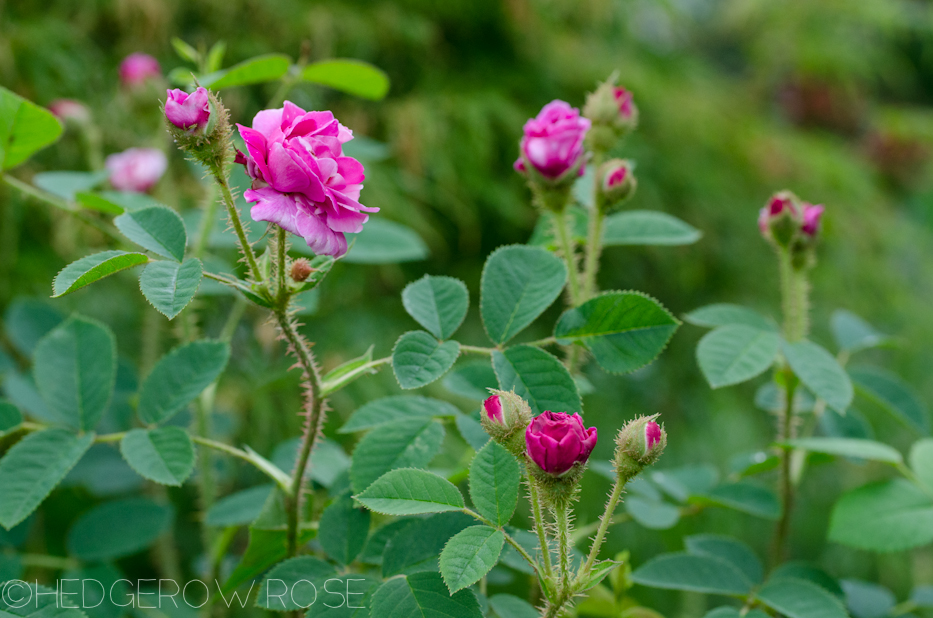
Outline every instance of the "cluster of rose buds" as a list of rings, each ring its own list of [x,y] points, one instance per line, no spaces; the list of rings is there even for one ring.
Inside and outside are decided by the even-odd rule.
[[[768,203],[759,213],[758,225],[763,236],[778,248],[789,249],[793,253],[805,253],[814,246],[821,229],[821,221],[825,208],[821,205],[815,205],[802,201],[789,191],[781,191],[770,198]]]

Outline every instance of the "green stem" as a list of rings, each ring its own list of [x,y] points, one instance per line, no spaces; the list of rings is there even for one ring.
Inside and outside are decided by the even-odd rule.
[[[461,344],[460,347],[461,352],[465,353],[469,353],[487,355],[491,355],[495,348],[488,348],[484,347],[476,346],[465,345]]]
[[[288,244],[287,231],[279,226],[276,236],[277,260],[277,271],[278,287],[277,296],[278,300],[283,306],[287,306],[289,296],[286,279],[287,250]]]
[[[809,329],[809,286],[806,275],[806,270],[794,267],[790,250],[781,249],[778,253],[781,285],[782,307],[784,321],[783,325],[784,337],[791,342],[797,341],[806,337]]]
[[[527,343],[526,345],[538,347],[542,347],[558,343],[555,337],[551,336],[538,340]]]
[[[581,290],[574,243],[573,243],[568,225],[569,214],[566,210],[554,213],[555,233],[557,237],[562,255],[568,272],[568,292],[571,304],[577,307],[581,302]]]
[[[252,247],[248,240],[242,220],[229,186],[228,180],[222,167],[217,165],[211,167],[211,172],[221,190],[221,195],[228,213],[229,220],[233,226],[237,236],[242,254],[246,257],[250,273],[254,281],[260,282],[263,280],[262,273],[258,266],[257,260]]]
[[[529,500],[531,504],[535,528],[538,537],[544,573],[547,578],[553,577],[550,550],[545,530],[545,522],[542,513],[541,503],[535,483],[530,471],[527,474],[528,482]]]
[[[23,566],[41,568],[55,570],[75,570],[81,568],[81,563],[77,560],[71,558],[47,555],[39,554],[19,554],[18,558]]]
[[[596,559],[604,541],[605,535],[609,527],[613,522],[613,514],[620,500],[625,483],[621,478],[617,478],[614,484],[612,492],[608,501],[592,544],[590,552],[583,567],[580,572],[580,577],[584,577],[589,573],[592,566]]]
[[[566,501],[562,501],[556,505],[555,512],[558,531],[558,546],[560,562],[562,587],[561,588],[561,597],[564,598],[569,594],[570,559],[569,559],[571,546],[570,539],[570,527],[568,513],[569,505]]]
[[[596,281],[602,249],[602,228],[604,216],[598,205],[590,212],[589,227],[585,256],[583,279],[583,293],[582,302],[588,300],[594,296],[597,290]]]
[[[780,564],[784,557],[794,499],[794,487],[791,468],[793,448],[782,447],[781,452],[781,458],[779,482],[779,488],[782,502],[781,515],[776,528],[772,548],[772,558],[774,566]],[[785,382],[785,403],[782,417],[779,422],[779,441],[783,443],[794,438],[794,401],[797,383],[797,378],[787,369],[784,376]]]

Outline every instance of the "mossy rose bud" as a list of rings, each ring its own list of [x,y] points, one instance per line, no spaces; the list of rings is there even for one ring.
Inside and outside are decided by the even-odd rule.
[[[597,442],[597,431],[595,427],[585,428],[582,419],[578,413],[570,414],[563,412],[546,411],[533,419],[525,432],[528,457],[536,464],[541,471],[553,476],[562,476],[576,466],[582,466],[588,459]]]
[[[296,282],[303,282],[307,280],[310,275],[314,272],[314,269],[306,258],[299,258],[293,262],[290,271],[291,278]]]
[[[588,146],[595,151],[606,152],[614,147],[618,140],[636,127],[638,119],[638,110],[634,103],[632,93],[626,89],[616,84],[616,76],[614,75],[598,86],[596,90],[588,95],[583,111],[584,116],[591,120],[593,124],[587,138]]]
[[[601,210],[608,211],[616,208],[633,194],[637,185],[634,173],[634,166],[631,161],[619,159],[613,159],[604,163],[599,169],[600,187],[599,201]]]
[[[519,396],[512,392],[490,389],[492,395],[484,401],[483,408],[481,412],[481,424],[486,432],[497,442],[516,456],[522,456],[525,450],[525,442],[524,433],[526,428],[532,420],[532,413],[528,404]]]
[[[656,422],[658,414],[646,417],[639,417],[626,424],[619,432],[616,439],[616,449],[614,461],[617,473],[626,482],[637,475],[646,467],[655,463],[662,453],[666,445],[667,437],[663,427]]]

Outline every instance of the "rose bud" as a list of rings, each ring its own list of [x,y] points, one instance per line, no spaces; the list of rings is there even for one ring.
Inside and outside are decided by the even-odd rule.
[[[517,457],[522,456],[525,451],[525,442],[524,431],[531,421],[532,413],[530,407],[524,399],[512,392],[490,389],[492,395],[484,401],[483,408],[481,412],[481,423],[485,431],[496,441]]]
[[[616,439],[617,446],[614,461],[618,475],[625,482],[634,477],[646,467],[655,463],[662,453],[666,445],[667,439],[666,432],[656,421],[658,414],[646,417],[639,417],[626,424],[620,431]]]
[[[170,123],[176,127],[192,133],[203,133],[207,132],[211,117],[211,107],[208,90],[199,86],[194,92],[189,94],[179,89],[167,90],[167,97],[164,107],[165,116]]]
[[[119,76],[123,85],[127,87],[134,87],[144,83],[150,79],[161,77],[161,69],[157,60],[153,57],[147,54],[137,52],[129,55],[121,63],[119,69]]]
[[[552,476],[562,476],[575,467],[582,468],[597,443],[597,431],[595,427],[585,428],[582,419],[578,413],[570,414],[562,412],[547,411],[534,418],[526,430],[525,435],[528,457],[544,472]]]
[[[823,205],[814,205],[807,203],[803,203],[803,210],[801,231],[808,237],[815,237],[819,231],[820,227],[821,219],[825,209]]]
[[[521,173],[527,174],[530,168],[548,184],[571,181],[578,175],[583,175],[585,165],[584,138],[590,127],[590,121],[580,115],[579,110],[560,100],[556,100],[545,105],[536,117],[528,120],[523,127],[524,134],[520,143],[521,157],[514,163],[514,168]]]
[[[88,107],[82,103],[78,101],[70,99],[58,99],[49,104],[48,108],[50,112],[63,121],[73,121],[79,124],[85,124],[91,121],[91,113]]]
[[[105,167],[110,173],[110,183],[116,189],[122,191],[145,192],[155,185],[167,169],[167,160],[165,154],[159,150],[147,148],[131,148],[126,151],[108,156],[105,162]]]
[[[599,174],[601,178],[599,202],[601,210],[607,211],[617,207],[634,193],[637,183],[633,172],[634,166],[630,161],[619,159],[613,159],[600,166]]]
[[[600,84],[595,91],[589,94],[582,113],[593,122],[593,127],[587,137],[588,144],[594,151],[609,152],[622,137],[635,128],[638,118],[638,110],[634,103],[632,93],[626,89],[617,85],[615,73],[606,81]]]
[[[802,208],[798,199],[790,191],[782,191],[771,197],[768,203],[759,213],[758,225],[763,236],[768,240],[784,247],[788,246],[793,240],[802,223]]]
[[[293,280],[297,282],[303,282],[307,280],[309,276],[316,270],[311,266],[309,261],[304,258],[299,258],[293,262],[290,271],[290,275]]]

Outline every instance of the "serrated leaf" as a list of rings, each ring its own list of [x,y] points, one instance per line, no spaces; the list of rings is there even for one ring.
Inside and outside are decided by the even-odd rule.
[[[353,497],[374,512],[390,515],[410,515],[460,510],[464,508],[463,498],[456,486],[440,476],[426,471],[411,468],[393,470],[382,476],[364,491]]]
[[[833,312],[830,322],[831,329],[835,340],[839,348],[851,354],[867,349],[884,345],[890,339],[876,330],[871,325],[855,314],[846,310],[840,309]]]
[[[175,262],[163,261],[151,262],[145,269],[140,278],[140,288],[144,296],[156,309],[170,320],[177,316],[195,296],[202,279],[202,266],[200,260],[196,258],[190,258],[180,264]]]
[[[743,382],[760,375],[772,365],[777,355],[780,345],[780,337],[777,333],[743,325],[730,325],[717,328],[708,333],[701,339],[697,348],[697,358],[704,376],[712,388],[718,388]]]
[[[351,433],[375,428],[393,422],[403,420],[423,420],[436,417],[454,417],[460,412],[456,407],[446,401],[419,396],[406,395],[387,397],[368,402],[356,410],[338,432],[343,433]]]
[[[163,206],[152,206],[125,213],[115,218],[114,223],[119,230],[130,240],[148,250],[161,256],[181,262],[184,257],[185,248],[187,243],[187,235],[184,223],[179,214],[170,208]]]
[[[341,260],[346,263],[367,264],[390,264],[424,260],[429,256],[430,252],[423,239],[412,229],[407,226],[382,218],[369,219],[361,233],[349,235],[347,240],[353,244],[348,252]]]
[[[794,342],[783,341],[782,349],[784,356],[794,373],[812,393],[826,402],[828,406],[843,414],[847,408],[851,405],[854,393],[852,384],[848,376],[833,355],[820,346],[807,340]]]
[[[440,568],[438,558],[450,539],[458,533],[476,523],[474,518],[462,512],[442,512],[426,518],[408,519],[410,524],[399,531],[385,543],[382,555],[382,577],[386,578],[423,571],[436,571]]]
[[[86,207],[103,212],[118,214],[125,212],[130,212],[152,207],[166,207],[148,194],[125,191],[100,191],[95,193],[83,192],[76,194],[77,201]]]
[[[324,594],[323,590],[327,580],[338,575],[334,567],[321,559],[310,556],[299,556],[281,562],[271,569],[264,578],[255,603],[256,607],[282,612],[308,609],[319,601],[319,596]]]
[[[555,337],[562,343],[580,343],[592,352],[597,362],[604,370],[614,373],[628,373],[651,363],[665,347],[680,323],[654,299],[637,292],[607,292],[563,313],[555,328]]]
[[[717,303],[698,308],[684,316],[685,321],[694,325],[710,328],[733,325],[744,325],[754,327],[760,330],[769,330],[777,332],[777,326],[766,317],[751,309],[740,305],[725,303]]]
[[[319,537],[322,548],[332,559],[343,565],[349,565],[359,555],[366,543],[370,525],[370,512],[357,506],[350,497],[346,496],[336,500],[323,511],[320,521],[320,529],[327,532]]]
[[[702,232],[676,217],[659,211],[633,210],[615,213],[606,217],[603,226],[602,246],[641,245],[650,245],[673,246],[693,244],[702,237]]]
[[[656,588],[672,589],[714,594],[733,595],[745,595],[751,590],[752,584],[748,577],[729,562],[721,558],[710,556],[701,556],[684,553],[674,553],[657,556],[644,564],[632,573],[632,582]]]
[[[769,581],[776,581],[781,578],[792,578],[811,582],[821,587],[836,597],[840,599],[844,598],[844,593],[838,581],[823,570],[815,565],[811,563],[803,561],[791,561],[783,564],[775,568],[771,573],[769,577]]]
[[[25,161],[36,152],[57,141],[63,130],[62,125],[53,114],[5,88],[0,87],[0,170],[6,170],[16,166]]]
[[[541,349],[526,345],[518,345],[507,348],[504,352],[495,349],[492,354],[492,363],[502,390],[509,391],[514,389],[517,394],[528,402],[535,415],[539,414],[547,410],[569,412],[582,412],[582,404],[575,382],[565,367],[556,357]]]
[[[599,584],[603,579],[609,575],[611,571],[623,563],[610,560],[605,560],[594,563],[590,572],[586,580],[581,586],[581,591],[590,590]]]
[[[108,250],[82,258],[70,264],[57,274],[53,281],[53,299],[73,292],[112,274],[148,262],[149,258],[143,253],[132,253],[116,250]]]
[[[408,390],[422,387],[435,381],[444,375],[453,365],[459,355],[460,349],[459,343],[452,340],[440,342],[427,332],[421,331],[414,331],[403,334],[397,341],[392,353],[392,367],[401,388]]]
[[[0,495],[4,496],[0,504],[0,524],[9,531],[32,513],[81,458],[94,441],[94,434],[88,433],[79,437],[63,429],[50,429],[30,434],[12,446],[0,460]]]
[[[646,528],[660,530],[668,529],[677,524],[680,518],[680,508],[662,501],[633,495],[624,500],[625,511],[638,523]]]
[[[717,486],[698,498],[697,501],[710,503],[742,512],[755,516],[773,520],[779,519],[781,510],[780,504],[776,495],[769,489],[747,482],[736,482]]]
[[[216,91],[223,88],[256,84],[275,81],[283,77],[288,72],[292,60],[287,56],[280,54],[265,54],[248,59],[231,67],[201,77],[199,81],[202,86]]]
[[[485,525],[475,525],[462,531],[450,539],[440,556],[440,571],[448,588],[452,594],[473,584],[486,575],[498,561],[505,539],[503,532]]]
[[[551,253],[541,248],[522,245],[510,245],[498,249],[491,254],[484,265],[481,281],[481,295],[480,306],[483,323],[487,333],[494,342],[500,344],[509,340],[529,325],[556,300],[562,291],[567,278],[566,268],[561,260]]]
[[[776,581],[768,581],[755,595],[759,601],[788,618],[849,618],[843,604],[827,591],[815,584],[804,580],[781,579]]]
[[[728,536],[715,534],[699,534],[686,537],[685,544],[687,551],[693,555],[710,556],[717,557],[727,561],[748,577],[753,584],[758,584],[762,581],[764,573],[763,564],[748,545],[734,538]]]
[[[353,489],[357,492],[362,491],[384,474],[395,468],[419,468],[427,465],[439,451],[444,437],[444,427],[437,421],[428,419],[419,423],[401,421],[382,426],[379,430],[370,432],[361,439],[354,450],[350,470],[350,476]]]
[[[371,618],[369,607],[372,595],[383,581],[372,576],[358,573],[350,573],[350,574],[329,579],[330,583],[327,588],[329,601],[325,603],[317,603],[311,606],[306,614],[306,618]],[[338,594],[344,599],[334,598]]]
[[[249,544],[239,563],[223,585],[222,592],[228,594],[236,589],[241,585],[260,576],[275,564],[286,558],[287,552],[287,532],[283,529],[266,529],[258,528],[254,525],[249,530]],[[303,546],[315,536],[315,530],[301,528],[299,532],[298,541],[299,546]]]
[[[225,527],[232,526],[243,526],[252,523],[259,515],[273,488],[272,484],[257,486],[234,493],[224,497],[215,502],[205,515],[204,522],[207,526]]]
[[[171,507],[159,504],[144,498],[129,498],[101,504],[82,514],[74,523],[69,531],[67,541],[68,550],[71,555],[86,561],[96,561],[118,558],[134,554],[148,547],[172,525],[173,511]]]
[[[467,313],[469,305],[469,295],[466,285],[460,280],[450,277],[425,275],[424,277],[407,285],[402,292],[402,300],[405,310],[422,326],[437,338],[443,340],[449,339],[462,323]]]
[[[910,451],[909,456],[910,467],[921,482],[925,484],[928,488],[933,489],[933,439],[928,438],[917,441],[913,444]]]
[[[132,430],[125,435],[120,444],[120,449],[124,458],[135,471],[145,478],[164,485],[179,486],[191,475],[195,462],[195,448],[186,430],[176,427],[162,427],[150,430],[138,429]]]
[[[920,397],[912,387],[894,374],[876,367],[863,366],[850,368],[848,372],[859,395],[871,401],[899,420],[920,433],[926,435],[930,433],[930,422],[928,409]]]
[[[900,551],[928,544],[933,540],[933,499],[916,485],[903,478],[869,484],[848,492],[841,497],[834,507],[830,522],[829,537],[832,541],[860,549],[879,552],[889,552]]]
[[[388,545],[394,538],[402,533],[412,523],[427,521],[419,517],[404,517],[393,519],[372,532],[359,558],[359,561],[368,564],[379,565],[383,564],[384,559],[383,555]]]
[[[84,431],[94,429],[109,406],[116,380],[116,344],[114,335],[107,327],[95,321],[79,317],[72,317],[45,335],[35,348],[34,373],[37,389],[51,411],[71,427]]]
[[[809,451],[833,455],[878,461],[896,465],[903,462],[901,454],[895,449],[883,443],[864,439],[829,437],[810,437],[791,440],[781,444]]]
[[[180,346],[161,358],[152,371],[142,384],[138,409],[138,415],[144,424],[157,424],[167,421],[202,392],[208,386],[216,380],[227,364],[230,351],[229,344],[220,341],[200,340]]]
[[[445,389],[456,395],[477,401],[483,401],[490,396],[488,389],[498,387],[498,382],[494,371],[488,361],[473,361],[462,365],[445,376],[442,383]]]
[[[329,59],[312,63],[305,67],[300,74],[302,80],[323,85],[353,95],[372,100],[379,100],[385,97],[389,88],[389,79],[384,71],[368,63],[354,59]]]
[[[371,345],[364,354],[342,364],[330,371],[321,378],[321,382],[320,397],[326,397],[331,394],[338,391],[364,375],[377,373],[378,368],[368,366],[373,358],[373,350],[374,346]]]
[[[518,460],[497,443],[489,441],[475,456],[469,470],[469,478],[470,494],[475,507],[480,514],[499,526],[507,525],[516,508],[521,480],[521,472]]]
[[[4,330],[11,343],[25,356],[32,357],[36,346],[42,337],[64,321],[64,316],[55,308],[43,300],[25,297],[19,297],[13,299],[7,307],[4,317]]]
[[[452,595],[448,591],[440,574],[431,572],[423,572],[388,580],[372,596],[371,607],[372,615],[381,618],[466,618],[483,618],[483,614],[475,596],[469,590],[462,590]]]

